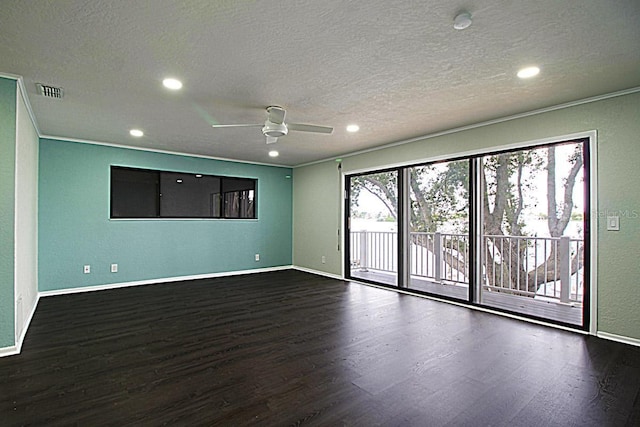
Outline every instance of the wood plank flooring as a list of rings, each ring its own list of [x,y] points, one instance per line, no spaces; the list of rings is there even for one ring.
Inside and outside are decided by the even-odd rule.
[[[42,298],[20,354],[0,359],[0,426],[91,426],[226,425],[481,426],[569,426],[640,426],[640,348],[521,322],[444,303],[291,270]]]
[[[521,314],[526,316],[553,321],[580,327],[583,323],[582,307],[537,299],[494,292],[483,291],[480,304],[490,308],[494,308],[504,311]],[[444,285],[425,279],[412,276],[408,290],[425,292],[434,295],[439,295],[464,301],[468,301],[468,286],[452,285]],[[368,271],[357,271],[352,274],[354,278],[387,285],[396,286],[396,277],[392,273],[370,270]]]

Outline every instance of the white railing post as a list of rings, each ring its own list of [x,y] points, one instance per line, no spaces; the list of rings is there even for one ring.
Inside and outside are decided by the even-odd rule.
[[[367,260],[368,240],[367,242],[368,232],[366,231],[360,231],[360,266],[363,271],[367,271],[368,264]]]
[[[435,281],[439,283],[442,281],[442,259],[443,261],[442,252],[442,235],[438,232],[434,232],[434,243],[435,267],[434,271]]]
[[[564,303],[568,303],[570,298],[571,286],[571,265],[570,242],[570,237],[562,236],[560,239],[558,248],[559,254],[558,258],[560,266],[560,300]]]

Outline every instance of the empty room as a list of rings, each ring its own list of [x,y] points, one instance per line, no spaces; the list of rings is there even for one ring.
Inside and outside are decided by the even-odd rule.
[[[640,426],[640,265],[637,260],[640,235],[640,2],[633,0],[534,1],[348,1],[4,0],[0,22],[0,426],[194,425],[443,426]]]

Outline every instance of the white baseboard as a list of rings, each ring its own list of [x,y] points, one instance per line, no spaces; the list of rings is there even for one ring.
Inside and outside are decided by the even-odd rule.
[[[338,275],[321,271],[307,268],[298,266],[293,266],[292,268],[296,270],[309,273],[327,277],[330,278],[338,280],[345,280],[339,275]]]
[[[36,297],[35,303],[31,309],[29,314],[22,328],[22,332],[18,338],[16,346],[19,354],[21,352],[23,343],[27,332],[34,315],[40,299],[39,293]]]
[[[614,334],[600,331],[599,330],[596,334],[598,337],[609,340],[618,342],[635,346],[640,347],[640,339],[633,338]]]
[[[43,291],[39,293],[39,297],[44,297],[80,293],[107,290],[127,287],[167,283],[173,282],[206,279],[239,275],[253,274],[291,269],[292,265],[245,270],[194,275],[152,279],[146,280],[97,285],[74,288],[69,288],[57,290]]]
[[[20,335],[17,339],[16,345],[12,346],[0,348],[0,358],[19,354],[21,352],[23,343],[27,332],[36,310],[39,300],[39,295],[37,295],[35,303],[31,309],[29,314],[23,326],[22,331]]]
[[[0,348],[0,358],[15,355],[20,353],[20,352],[17,346],[12,346],[8,347],[4,347]]]

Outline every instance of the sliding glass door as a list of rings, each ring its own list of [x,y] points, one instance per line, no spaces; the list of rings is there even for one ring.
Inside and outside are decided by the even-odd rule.
[[[349,232],[348,255],[349,277],[395,286],[398,284],[398,256],[399,252],[398,237],[398,214],[399,210],[398,193],[398,171],[394,170],[353,176],[349,178],[347,192],[349,204],[348,225]]]
[[[482,227],[481,247],[482,269],[481,304],[535,317],[576,325],[582,325],[585,290],[585,232],[588,228],[587,216],[588,189],[585,170],[587,145],[585,140],[579,140],[481,157]]]
[[[409,280],[408,287],[415,290],[465,300],[469,298],[469,184],[469,159],[435,163],[408,168],[410,220],[408,230]]]
[[[525,316],[583,328],[588,327],[589,289],[589,137],[444,161],[347,176],[347,277],[484,306]]]

